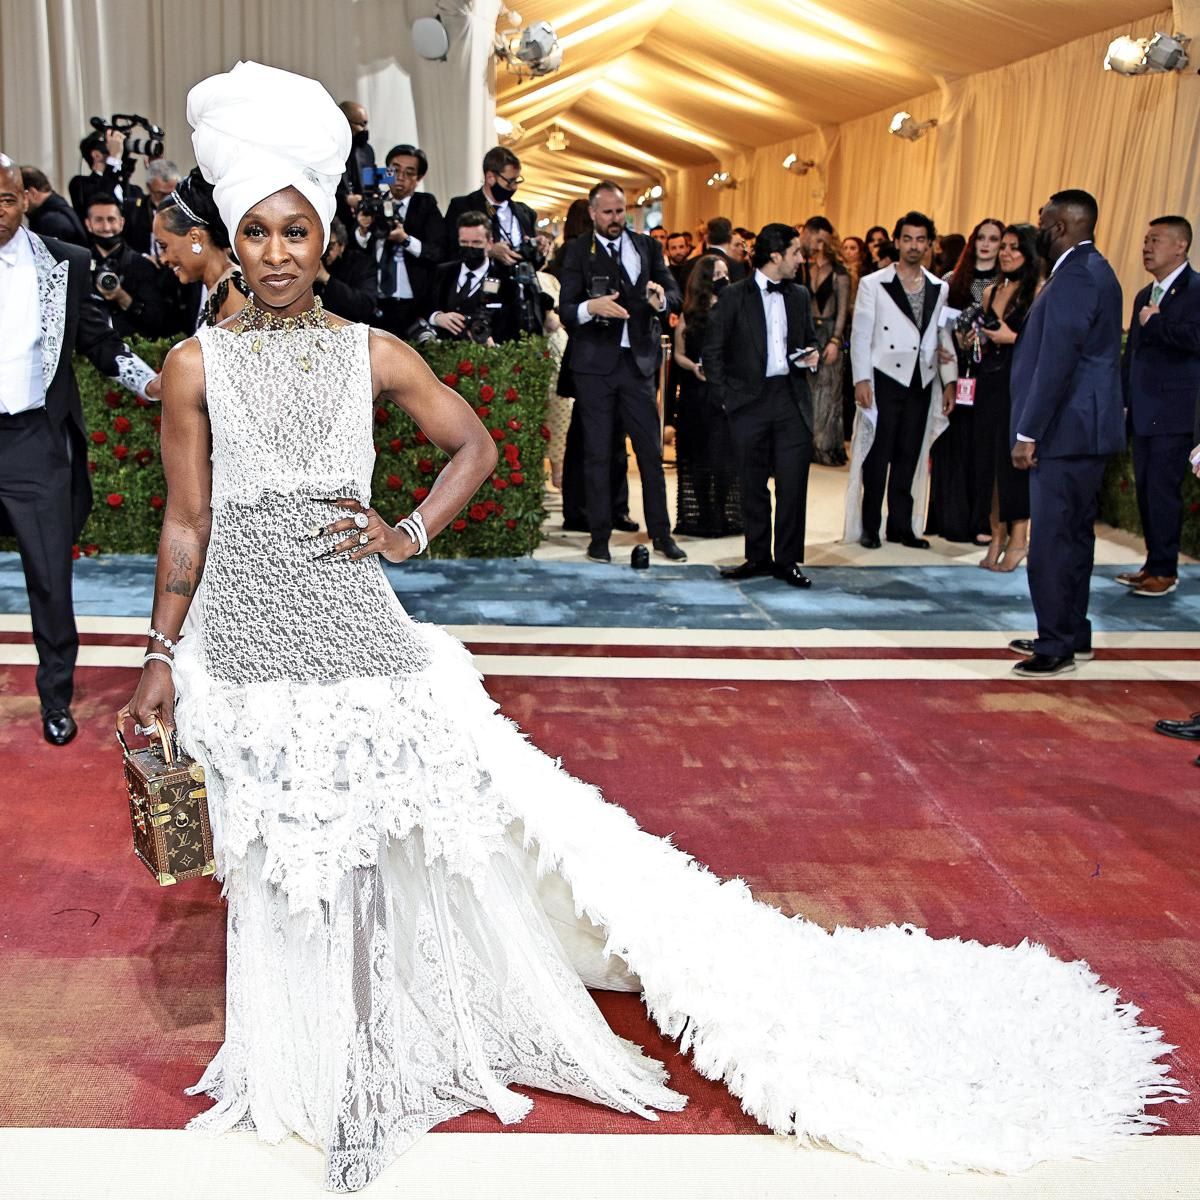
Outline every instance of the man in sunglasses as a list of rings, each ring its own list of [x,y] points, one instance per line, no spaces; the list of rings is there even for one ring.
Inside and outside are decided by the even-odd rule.
[[[515,194],[523,179],[520,174],[520,161],[509,149],[498,145],[488,151],[483,160],[483,186],[473,193],[452,198],[445,217],[448,228],[455,229],[459,217],[468,212],[485,212],[491,220],[493,241],[488,255],[495,261],[511,266],[522,260],[521,248],[528,242],[531,254],[536,247],[537,215],[533,209],[515,199]]]

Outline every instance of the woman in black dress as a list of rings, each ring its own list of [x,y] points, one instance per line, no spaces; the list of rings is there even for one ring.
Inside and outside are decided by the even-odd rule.
[[[930,497],[926,534],[938,535],[949,541],[986,544],[989,526],[990,494],[984,495],[975,478],[975,407],[957,404],[949,419],[949,426],[933,445]],[[963,326],[969,326],[978,313],[984,289],[999,277],[997,258],[1004,222],[988,217],[975,226],[954,270],[945,277],[950,286],[946,307],[963,313]],[[956,337],[959,378],[975,374],[970,352],[960,336]]]
[[[1010,419],[1011,411],[1010,379],[1013,351],[1040,284],[1041,265],[1036,246],[1036,229],[1025,223],[1004,228],[999,251],[1000,280],[984,292],[979,340],[982,356],[978,366],[975,414],[976,451],[975,472],[977,485],[989,499],[991,539],[981,567],[1004,572],[1015,570],[1028,552],[1030,505],[1028,472],[1015,470],[1011,460]]]
[[[678,485],[676,534],[697,537],[739,536],[743,531],[736,458],[726,415],[717,398],[710,395],[699,356],[711,310],[729,279],[728,264],[718,256],[706,255],[699,260],[688,278],[682,316],[675,330],[675,361],[681,373],[676,428],[676,461]]]

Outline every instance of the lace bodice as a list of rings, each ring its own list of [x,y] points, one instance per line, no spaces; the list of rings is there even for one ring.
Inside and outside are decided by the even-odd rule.
[[[212,430],[212,509],[231,503],[251,504],[264,494],[324,496],[353,495],[364,503],[369,496],[374,457],[372,434],[372,393],[367,325],[348,325],[332,329],[234,333],[222,328],[205,328],[196,333],[203,349],[206,399]]]

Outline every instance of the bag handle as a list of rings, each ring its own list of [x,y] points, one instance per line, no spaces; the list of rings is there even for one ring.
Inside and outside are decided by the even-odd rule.
[[[154,721],[155,733],[160,744],[162,756],[165,764],[169,765],[173,763],[175,757],[173,745],[173,738],[160,717],[156,716]],[[124,725],[126,720],[130,718],[131,714],[128,709],[121,709],[116,716],[116,737],[119,742],[126,757],[130,756],[131,752],[124,735]],[[150,741],[155,740],[155,735],[151,734]]]

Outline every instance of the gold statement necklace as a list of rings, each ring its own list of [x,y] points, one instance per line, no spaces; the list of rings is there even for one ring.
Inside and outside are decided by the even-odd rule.
[[[329,323],[321,299],[314,296],[314,306],[293,316],[283,316],[258,306],[251,292],[232,330],[239,335],[252,334],[251,350],[255,353],[261,353],[263,342],[262,333],[279,332],[290,334],[306,330],[319,330],[326,333],[334,331]],[[311,371],[312,364],[307,343],[301,353],[296,356],[297,364],[306,372]],[[327,348],[322,339],[316,338],[313,345],[323,353]]]

